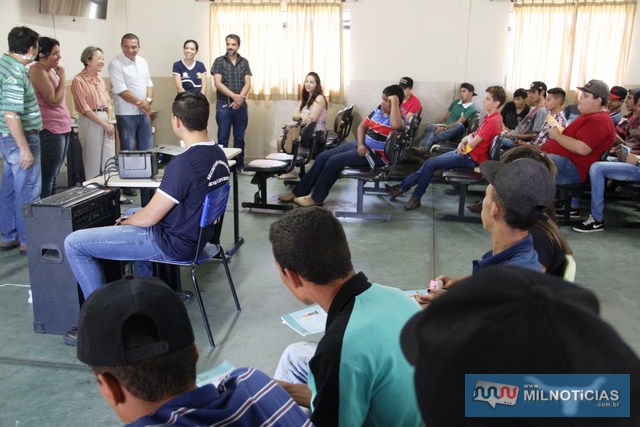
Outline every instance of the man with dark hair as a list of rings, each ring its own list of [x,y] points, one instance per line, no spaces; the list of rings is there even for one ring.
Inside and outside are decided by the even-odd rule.
[[[91,366],[101,394],[121,420],[131,427],[159,425],[201,426],[220,422],[226,425],[253,427],[257,425],[290,426],[306,426],[312,424],[285,391],[264,373],[250,368],[234,369],[217,387],[211,384],[197,387],[195,382],[198,353],[188,313],[179,297],[159,279],[155,278],[126,279],[110,283],[94,292],[83,304],[80,313],[77,355],[79,360]]]
[[[438,124],[428,125],[418,147],[412,147],[410,150],[412,153],[425,158],[429,156],[429,152],[433,144],[445,141],[456,141],[461,139],[466,130],[466,121],[474,114],[478,112],[473,102],[473,96],[476,96],[474,85],[466,82],[460,85],[459,92],[460,98],[452,101],[447,110],[447,111]]]
[[[25,66],[32,61],[38,53],[38,33],[27,27],[14,27],[8,35],[8,51],[0,59],[0,117],[0,155],[3,159],[2,180],[0,187],[0,251],[6,251],[18,247],[21,254],[27,254],[26,232],[21,210],[23,204],[39,199],[42,185],[40,158],[40,142],[39,133],[43,125],[38,103]]]
[[[607,109],[613,122],[614,127],[617,126],[622,118],[622,106],[628,93],[627,89],[623,87],[619,86],[614,86],[610,88],[609,99],[607,105]]]
[[[236,168],[241,172],[244,166],[245,132],[248,122],[248,110],[246,101],[251,85],[251,78],[252,74],[248,60],[238,53],[240,46],[240,36],[230,33],[225,39],[226,45],[226,54],[215,59],[211,69],[211,73],[216,91],[216,122],[218,126],[218,143],[224,147],[228,147],[231,130],[233,128],[234,147],[244,151],[236,158],[237,164]]]
[[[504,89],[500,86],[489,86],[486,91],[483,106],[487,113],[477,131],[463,138],[459,144],[457,150],[449,152],[437,157],[427,159],[419,169],[410,175],[399,185],[387,185],[386,188],[391,200],[406,192],[416,184],[416,188],[410,199],[404,206],[405,210],[414,210],[421,206],[421,198],[426,191],[436,170],[458,167],[473,167],[481,164],[488,159],[488,154],[491,142],[502,131],[502,121],[499,108],[505,102],[506,96]]]
[[[505,137],[503,140],[503,147],[507,148],[511,148],[515,145],[516,141],[532,141],[537,136],[545,122],[547,116],[547,112],[545,105],[547,94],[547,86],[544,82],[538,81],[532,82],[528,91],[528,101],[532,104],[529,112],[517,125],[514,130],[510,131],[504,133]]]
[[[342,226],[332,213],[319,207],[292,210],[271,224],[269,236],[276,264],[283,282],[292,294],[305,304],[318,303],[328,315],[325,333],[308,364],[308,384],[295,384],[280,382],[299,404],[312,409],[311,421],[318,426],[419,426],[423,423],[417,410],[415,398],[409,386],[413,372],[401,355],[398,337],[402,324],[420,308],[400,290],[369,282],[362,272],[356,274],[352,266],[349,248]]]
[[[562,88],[556,87],[548,90],[545,104],[545,108],[547,112],[547,117],[539,132],[531,143],[534,145],[543,145],[549,138],[549,132],[552,127],[566,128],[567,122],[563,112],[563,107],[566,97],[566,93]]]
[[[385,88],[382,93],[382,103],[361,122],[356,132],[357,140],[343,144],[330,150],[325,150],[317,156],[311,168],[296,186],[291,193],[280,195],[279,200],[283,202],[291,202],[304,207],[323,204],[331,188],[339,177],[341,171],[346,167],[365,167],[372,162],[377,166],[382,166],[387,162],[384,153],[385,142],[391,131],[400,130],[405,124],[400,110],[400,106],[404,99],[404,89],[399,85],[392,85]]]
[[[501,114],[503,119],[503,123],[506,129],[511,130],[515,129],[520,121],[524,119],[528,115],[530,108],[527,104],[527,91],[523,88],[518,88],[513,95],[513,101],[508,102],[502,107]]]
[[[628,427],[640,425],[640,360],[612,327],[599,317],[599,301],[592,291],[552,276],[507,266],[497,266],[486,269],[460,282],[444,295],[407,322],[402,331],[400,340],[404,354],[415,368],[414,383],[420,410],[428,427],[482,426],[537,427]],[[487,407],[491,400],[473,398],[473,390],[466,389],[466,375],[472,375],[472,388],[478,378],[481,373],[486,381],[495,381],[495,373],[522,376],[524,384],[513,377],[506,384],[519,386],[518,399],[514,407]],[[630,411],[624,417],[606,418],[607,412],[615,407],[608,398],[608,392],[618,387],[610,383],[607,374],[628,374],[628,394],[621,390],[619,404]],[[549,397],[549,387],[558,390],[598,390],[605,395],[604,399],[564,399],[552,401]],[[547,399],[534,401],[523,400],[523,391],[528,388],[540,390]],[[501,418],[506,415],[501,409],[507,409],[514,415],[527,408],[537,414],[531,418]],[[573,374],[594,374],[606,380],[597,386],[592,384],[593,379],[568,378]],[[537,374],[563,374],[566,378],[556,377],[553,383],[536,378]],[[474,417],[475,410],[485,408],[492,412],[487,417]],[[586,418],[584,412],[590,408],[601,413],[600,417]],[[558,418],[544,418],[552,413]]]
[[[175,97],[172,108],[172,126],[177,137],[184,141],[187,151],[173,158],[167,166],[160,187],[146,206],[127,218],[120,218],[114,226],[92,228],[74,231],[65,240],[65,253],[70,266],[86,298],[107,281],[98,259],[149,261],[171,259],[191,259],[197,250],[200,216],[204,199],[208,193],[228,183],[229,179],[229,168],[224,151],[207,136],[207,122],[209,115],[209,103],[205,96],[199,93],[183,92]],[[151,267],[148,262],[135,262],[134,267],[135,276],[151,276]],[[65,333],[65,342],[75,346],[77,331],[73,330]],[[209,235],[202,243],[209,240]]]
[[[402,77],[398,84],[403,88],[404,92],[404,99],[400,107],[401,112],[405,119],[407,120],[414,114],[421,112],[423,107],[422,106],[420,99],[413,94],[413,88],[414,82],[411,77]]]
[[[552,128],[549,133],[550,139],[541,146],[542,150],[549,153],[549,157],[555,164],[558,170],[556,181],[556,185],[575,184],[587,182],[590,165],[599,160],[605,151],[609,150],[615,141],[615,132],[613,123],[605,107],[609,94],[609,87],[602,80],[591,80],[584,86],[579,88],[578,108],[581,114],[563,131],[556,127]],[[578,205],[579,199],[573,198],[571,205],[570,216],[575,218],[579,217]],[[564,215],[564,208],[558,208],[557,215]]]
[[[122,150],[149,150],[153,145],[152,125],[150,120],[151,108],[153,101],[153,87],[148,64],[145,59],[138,55],[140,47],[139,39],[135,34],[127,33],[121,39],[121,45],[122,53],[114,58],[109,64],[108,70],[114,97],[114,107],[116,118],[116,124]],[[133,189],[124,189],[122,194],[135,197],[136,193]]]

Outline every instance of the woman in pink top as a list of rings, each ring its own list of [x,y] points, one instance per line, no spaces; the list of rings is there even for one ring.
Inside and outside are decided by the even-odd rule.
[[[58,174],[67,150],[71,128],[70,115],[66,105],[65,86],[65,71],[59,64],[61,57],[59,41],[48,37],[40,37],[39,42],[39,52],[34,63],[29,70],[29,76],[37,97],[43,122],[43,129],[40,133],[42,183],[41,198],[55,194]]]

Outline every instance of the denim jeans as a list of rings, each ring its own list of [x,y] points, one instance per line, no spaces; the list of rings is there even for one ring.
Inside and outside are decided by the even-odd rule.
[[[366,157],[362,157],[358,154],[356,141],[352,141],[341,145],[335,148],[324,151],[317,156],[312,166],[293,190],[293,194],[299,197],[311,194],[313,200],[317,203],[322,203],[326,198],[331,188],[340,176],[340,172],[346,167],[364,167],[369,165]],[[381,166],[382,162],[376,154],[373,158],[377,166]]]
[[[98,288],[106,283],[104,272],[98,259],[106,259],[124,261],[160,261],[172,259],[165,255],[157,244],[151,228],[124,225],[101,227],[78,230],[67,236],[64,243],[66,256],[70,266],[83,292],[85,299]],[[134,268],[135,276],[150,276],[151,272],[146,263],[135,263]]]
[[[456,151],[450,151],[439,156],[427,159],[419,169],[410,175],[401,183],[401,187],[404,192],[408,191],[411,187],[418,184],[412,195],[419,199],[423,196],[431,181],[436,170],[443,169],[448,169],[458,167],[474,167],[477,165],[470,155],[466,154],[460,154]]]
[[[237,169],[243,169],[244,163],[245,139],[244,141],[245,132],[248,122],[248,109],[246,106],[235,110],[227,106],[220,104],[216,104],[216,122],[218,126],[217,143],[224,147],[228,147],[231,132],[231,128],[233,128],[234,147],[243,150],[242,153],[235,158]]]
[[[31,131],[25,134],[27,140],[34,159],[32,167],[25,169],[20,166],[20,151],[11,134],[0,136],[0,150],[3,160],[2,182],[0,186],[0,229],[2,242],[10,242],[19,239],[21,245],[26,245],[26,233],[21,209],[23,204],[38,200],[41,190],[42,183],[41,170],[40,140],[38,132]]]
[[[138,115],[116,115],[117,128],[119,134],[121,150],[149,150],[153,145],[152,125],[149,118],[145,113]]]
[[[41,160],[42,186],[40,197],[44,198],[49,196],[55,194],[57,187],[57,177],[67,152],[70,137],[70,133],[59,134],[55,134],[45,129],[40,132]]]
[[[591,186],[591,214],[597,221],[603,221],[604,215],[604,198],[606,179],[612,179],[620,181],[640,181],[640,167],[628,163],[616,162],[600,161],[592,164],[589,171]]]
[[[273,378],[276,380],[284,381],[295,384],[308,384],[309,376],[309,361],[315,354],[317,347],[317,343],[303,341],[291,344],[287,347],[281,356]]]
[[[575,166],[569,158],[555,154],[548,154],[549,159],[551,159],[557,168],[556,185],[579,184],[583,182]],[[580,197],[572,197],[571,202],[571,208],[578,208],[580,200]]]
[[[419,144],[422,147],[430,150],[432,145],[439,142],[460,140],[464,136],[465,130],[464,124],[456,122],[448,129],[438,134],[435,133],[437,128],[433,125],[429,125],[425,130],[425,132]]]

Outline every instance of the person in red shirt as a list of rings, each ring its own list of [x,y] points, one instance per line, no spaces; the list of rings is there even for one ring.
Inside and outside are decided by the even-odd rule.
[[[407,210],[412,210],[421,206],[420,201],[428,186],[436,170],[460,167],[475,167],[488,159],[488,153],[491,142],[502,130],[502,119],[499,110],[506,100],[506,94],[504,88],[500,86],[491,86],[487,88],[485,97],[483,101],[483,106],[487,114],[477,131],[463,138],[456,150],[444,154],[440,156],[428,159],[417,171],[410,175],[399,185],[387,186],[387,190],[392,201],[398,196],[406,192],[413,186],[417,185],[410,199],[403,207]]]
[[[402,77],[398,84],[403,88],[404,92],[404,100],[400,107],[401,113],[407,121],[413,114],[421,113],[423,107],[422,107],[420,99],[413,94],[413,79],[409,77]]]

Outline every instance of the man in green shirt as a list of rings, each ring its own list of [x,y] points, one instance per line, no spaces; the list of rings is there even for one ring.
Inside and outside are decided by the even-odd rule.
[[[20,254],[27,254],[26,234],[21,212],[21,205],[38,199],[41,191],[40,143],[39,132],[42,128],[42,119],[34,90],[30,82],[25,66],[33,60],[38,52],[39,34],[27,27],[14,27],[8,35],[9,52],[0,57],[0,151],[3,161],[2,181],[0,187],[0,251],[5,251],[20,246]]]

